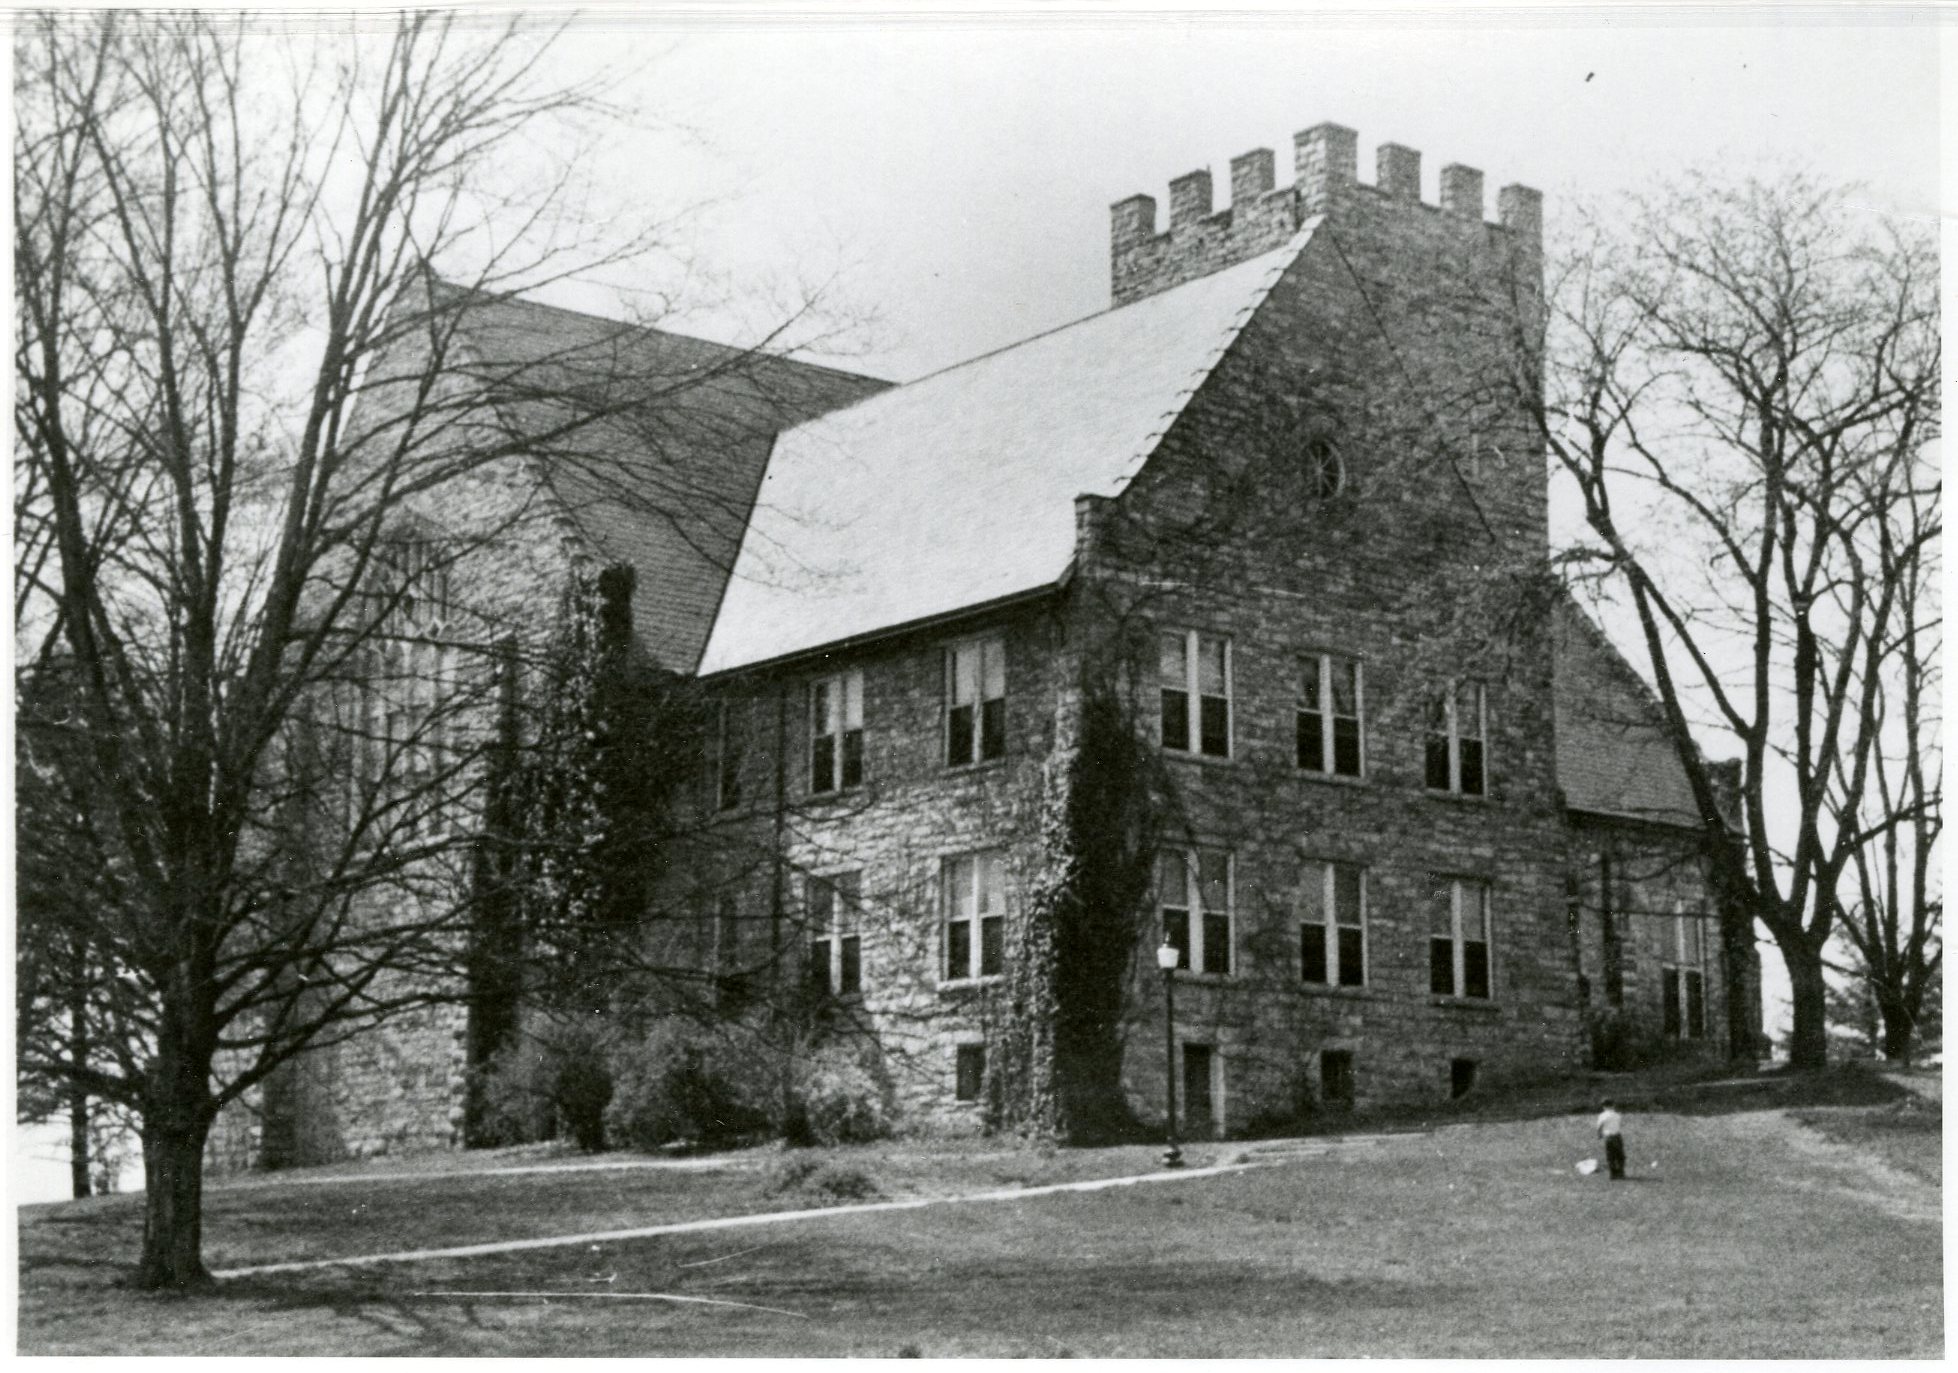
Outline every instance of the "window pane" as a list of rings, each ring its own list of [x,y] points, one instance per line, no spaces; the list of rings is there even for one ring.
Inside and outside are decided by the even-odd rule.
[[[842,679],[843,693],[843,715],[842,724],[845,729],[860,729],[863,722],[863,678],[860,670],[846,674]]]
[[[1466,941],[1463,946],[1464,982],[1463,996],[1485,998],[1490,997],[1489,966],[1489,946],[1485,941]]]
[[[985,916],[980,922],[981,930],[980,973],[983,977],[1003,973],[1003,916]]]
[[[1343,926],[1358,927],[1362,924],[1362,873],[1358,867],[1345,864],[1334,865],[1335,907],[1338,923]]]
[[[1430,935],[1439,938],[1452,938],[1454,933],[1453,910],[1454,883],[1446,879],[1434,879],[1429,898]]]
[[[1216,974],[1228,974],[1231,970],[1231,924],[1228,914],[1206,912],[1203,918],[1203,971]]]
[[[1001,699],[1005,694],[1005,674],[1003,641],[989,640],[982,645],[982,695],[985,700]]]
[[[981,730],[980,757],[988,760],[1002,758],[1005,753],[1005,700],[997,697],[985,701],[981,711]]]
[[[1455,990],[1453,975],[1453,940],[1435,937],[1430,939],[1431,992],[1441,995],[1453,995]]]
[[[1460,790],[1464,795],[1484,795],[1485,783],[1483,772],[1483,744],[1478,740],[1464,739],[1460,741],[1461,767]]]
[[[1328,865],[1316,862],[1309,862],[1304,865],[1298,891],[1298,907],[1301,920],[1309,924],[1320,925],[1326,924],[1327,914],[1325,884]]]
[[[1201,752],[1206,756],[1225,757],[1229,756],[1229,707],[1227,699],[1205,695],[1200,701]]]
[[[1217,637],[1199,635],[1199,675],[1198,690],[1202,695],[1221,696],[1227,695],[1227,640]]]
[[[1332,709],[1334,714],[1342,716],[1356,716],[1358,712],[1358,662],[1352,659],[1335,657],[1330,659],[1330,678],[1332,693]]]
[[[834,688],[830,678],[814,683],[811,690],[811,714],[813,731],[818,735],[832,734],[836,732]]]
[[[1185,909],[1164,907],[1163,914],[1165,940],[1180,953],[1176,967],[1186,969],[1190,968],[1189,912]]]
[[[969,704],[977,701],[979,693],[979,645],[963,645],[952,650],[950,654],[952,665],[951,700],[956,704]]]
[[[1339,984],[1343,986],[1358,986],[1364,984],[1364,959],[1363,932],[1357,928],[1340,927],[1337,931]]]
[[[971,956],[971,923],[966,920],[956,920],[947,925],[947,977],[954,980],[972,977]]]
[[[1157,867],[1158,899],[1160,905],[1186,908],[1190,906],[1188,865],[1185,855],[1179,852],[1170,852],[1159,855]]]
[[[863,779],[863,759],[862,730],[850,728],[843,736],[843,749],[841,785],[846,788],[860,785]]]
[[[839,919],[846,924],[853,922],[855,912],[860,903],[861,872],[853,871],[832,877],[830,884],[836,896]]]
[[[1699,971],[1688,970],[1685,975],[1686,995],[1686,1026],[1689,1037],[1697,1039],[1705,1036],[1704,975]]]
[[[1321,773],[1326,770],[1324,743],[1324,716],[1317,711],[1300,710],[1297,715],[1297,766],[1302,769]]]
[[[997,914],[1003,912],[1003,857],[997,851],[976,855],[976,867],[978,879],[978,911],[983,914]]]
[[[831,927],[834,911],[834,894],[832,886],[827,879],[811,876],[806,881],[806,899],[809,923],[812,930],[824,931]]]
[[[1302,660],[1300,704],[1304,709],[1316,711],[1322,710],[1325,704],[1322,697],[1321,660],[1318,655],[1309,655]]]
[[[1334,773],[1343,776],[1358,776],[1361,770],[1359,721],[1355,718],[1337,717],[1333,721],[1334,744]]]
[[[970,705],[958,705],[951,709],[948,722],[947,753],[947,765],[958,766],[973,762],[974,708]]]
[[[1683,933],[1684,961],[1694,966],[1700,966],[1704,961],[1703,938],[1703,923],[1696,915],[1690,914],[1682,918]]]
[[[1481,740],[1485,737],[1486,689],[1480,685],[1466,685],[1459,690],[1456,728],[1459,738]]]
[[[857,994],[861,989],[861,959],[860,936],[844,936],[840,941],[840,962],[839,991],[846,995]]]
[[[980,1098],[983,1083],[985,1063],[985,1050],[983,1045],[961,1045],[956,1050],[955,1093],[957,1100],[972,1101]]]
[[[1229,855],[1212,849],[1199,852],[1198,859],[1201,888],[1201,904],[1206,912],[1225,913],[1229,907]]]
[[[819,995],[828,995],[830,991],[830,942],[825,939],[811,942],[807,970],[810,990]]]
[[[1315,923],[1301,924],[1301,976],[1305,982],[1323,984],[1327,982],[1327,951],[1326,936],[1323,926]]]
[[[1161,719],[1162,741],[1164,748],[1188,752],[1190,747],[1189,726],[1189,700],[1187,692],[1166,688],[1162,690]]]
[[[1681,1029],[1680,974],[1677,969],[1666,969],[1663,978],[1663,1034],[1668,1037],[1678,1038]]]
[[[1425,786],[1435,790],[1449,790],[1451,786],[1449,759],[1449,745],[1446,736],[1430,734],[1426,742],[1425,769]]]
[[[1187,635],[1181,631],[1164,631],[1159,638],[1159,672],[1162,686],[1166,689],[1172,687],[1187,690],[1189,684],[1188,675],[1188,648]]]
[[[836,741],[834,735],[820,735],[813,741],[811,769],[811,790],[817,792],[828,792],[835,790],[835,749]]]
[[[974,859],[969,856],[947,859],[944,869],[945,891],[946,895],[945,906],[948,919],[968,918],[975,913]]]

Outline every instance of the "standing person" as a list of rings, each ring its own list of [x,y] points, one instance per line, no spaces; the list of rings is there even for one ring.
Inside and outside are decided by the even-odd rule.
[[[1596,1126],[1598,1136],[1604,1140],[1610,1178],[1621,1181],[1625,1176],[1626,1156],[1622,1133],[1622,1120],[1611,1099],[1603,1099]]]

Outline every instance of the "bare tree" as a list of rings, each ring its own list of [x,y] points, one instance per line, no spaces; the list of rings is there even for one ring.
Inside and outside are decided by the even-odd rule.
[[[1780,947],[1794,990],[1793,1061],[1812,1068],[1826,1061],[1823,951],[1839,921],[1838,890],[1873,837],[1901,821],[1891,804],[1923,809],[1936,785],[1912,800],[1878,782],[1884,671],[1920,587],[1899,574],[1900,555],[1932,544],[1936,526],[1894,519],[1924,482],[1940,424],[1936,248],[1919,227],[1860,214],[1841,190],[1798,177],[1727,185],[1696,178],[1584,222],[1553,272],[1543,437],[1580,501],[1590,539],[1571,560],[1629,607],[1704,825],[1717,842],[1727,826],[1713,768],[1692,740],[1698,726],[1739,750],[1744,844],[1710,843],[1724,879]]]
[[[216,1114],[294,1057],[465,985],[488,765],[514,675],[544,634],[535,606],[578,493],[628,493],[671,521],[689,498],[717,513],[741,493],[683,490],[659,456],[696,395],[766,355],[732,348],[648,360],[625,328],[479,347],[507,293],[653,252],[659,233],[581,212],[576,138],[609,109],[590,83],[555,84],[545,62],[551,35],[410,13],[382,33],[303,34],[243,17],[105,15],[25,21],[15,35],[16,613],[21,669],[61,683],[59,705],[21,721],[53,799],[21,833],[45,918],[29,928],[80,945],[32,1004],[73,1011],[69,1032],[22,1034],[20,1072],[130,1110],[140,1122],[148,1198],[139,1285],[175,1289],[201,1281],[201,1157]],[[24,938],[23,961],[54,947]]]

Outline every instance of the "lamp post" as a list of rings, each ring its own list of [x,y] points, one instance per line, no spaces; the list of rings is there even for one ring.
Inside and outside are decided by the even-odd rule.
[[[1157,963],[1162,973],[1165,996],[1166,1081],[1167,1087],[1166,1150],[1162,1158],[1163,1166],[1173,1168],[1182,1166],[1183,1160],[1177,1139],[1176,1065],[1174,1025],[1174,973],[1180,961],[1179,950],[1166,938],[1156,951]]]

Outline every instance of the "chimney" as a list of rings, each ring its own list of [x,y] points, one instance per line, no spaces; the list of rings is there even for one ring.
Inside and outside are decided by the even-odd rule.
[[[1232,206],[1234,213],[1271,191],[1275,184],[1275,168],[1273,151],[1261,148],[1243,154],[1231,160],[1231,186]]]
[[[1174,179],[1170,184],[1170,227],[1171,231],[1207,218],[1212,212],[1212,174],[1206,169],[1200,169]]]
[[[1357,135],[1354,130],[1332,123],[1322,123],[1295,135],[1295,184],[1302,216],[1327,212],[1334,198],[1357,181]]]
[[[1479,170],[1458,164],[1449,164],[1442,168],[1440,176],[1440,204],[1443,211],[1480,222],[1483,208],[1483,174]]]
[[[1378,189],[1397,199],[1420,201],[1420,152],[1392,142],[1378,145],[1376,156],[1376,185]]]

